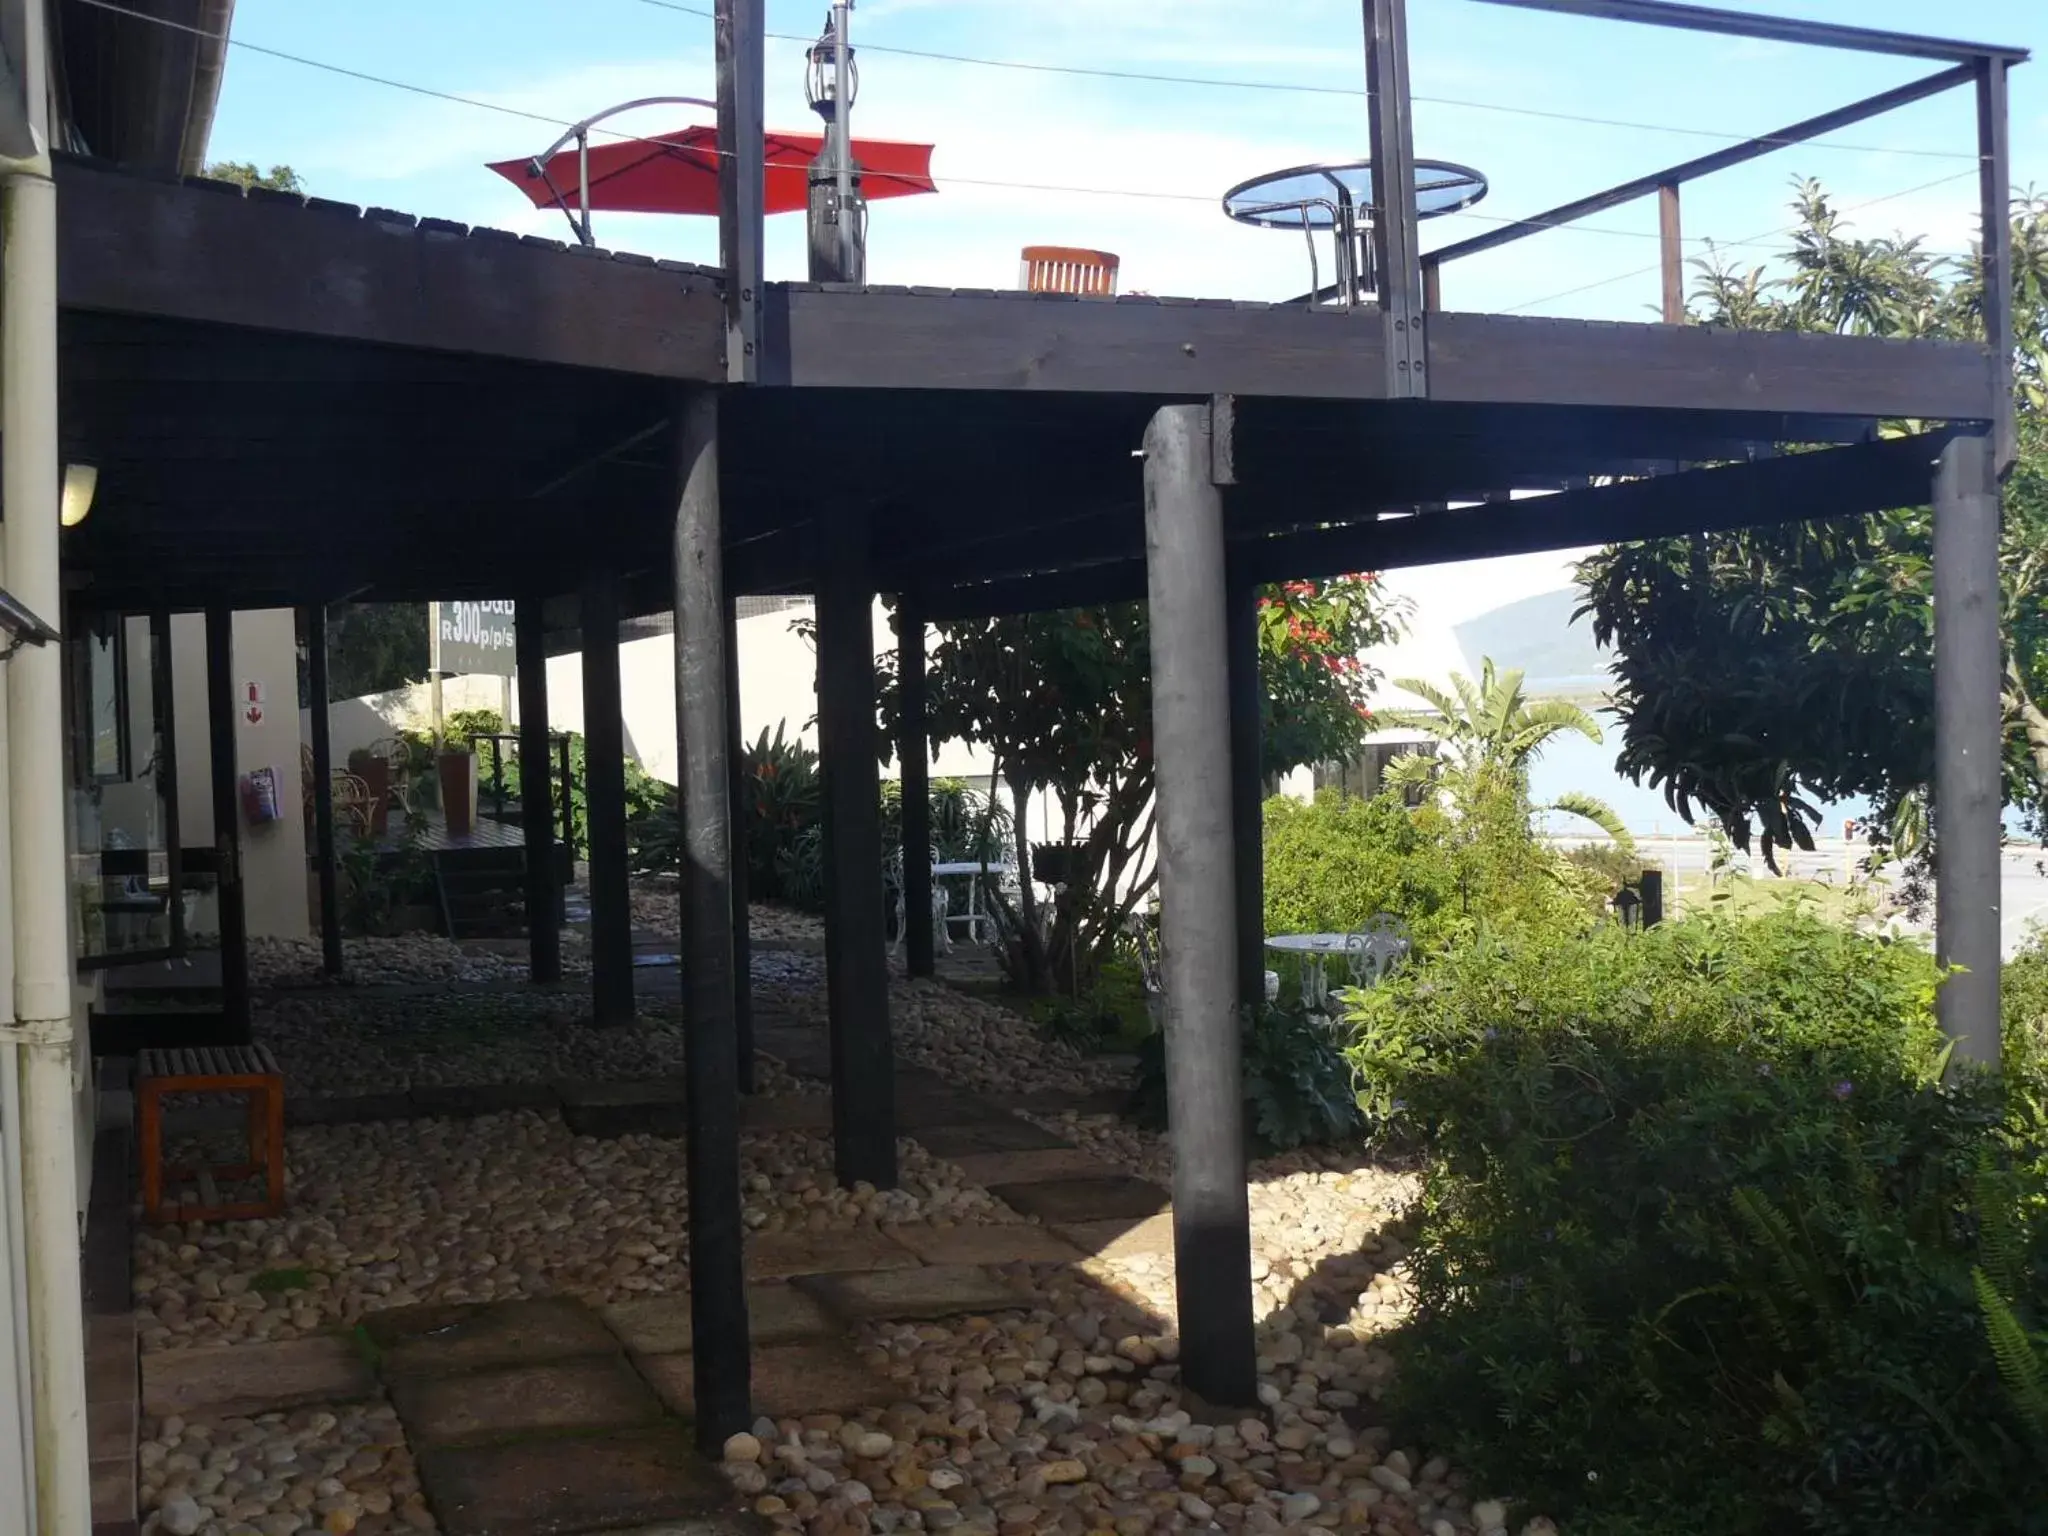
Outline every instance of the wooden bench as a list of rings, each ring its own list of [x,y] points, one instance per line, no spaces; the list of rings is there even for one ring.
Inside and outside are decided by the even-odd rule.
[[[145,1050],[139,1056],[136,1100],[145,1219],[149,1221],[223,1221],[266,1218],[281,1215],[284,1204],[284,1077],[269,1049],[259,1045]],[[168,1094],[246,1094],[249,1161],[239,1164],[186,1168],[166,1165],[163,1159],[163,1097]],[[222,1202],[215,1181],[248,1179],[260,1175],[265,1179],[265,1198],[260,1201]],[[174,1184],[190,1180],[199,1186],[199,1200],[165,1204],[166,1180]]]

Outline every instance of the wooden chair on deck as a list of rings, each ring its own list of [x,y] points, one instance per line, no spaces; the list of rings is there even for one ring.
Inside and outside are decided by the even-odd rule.
[[[1087,296],[1113,296],[1116,291],[1121,258],[1112,253],[1090,249],[1053,246],[1027,246],[1022,251],[1023,285],[1028,291],[1060,293]]]

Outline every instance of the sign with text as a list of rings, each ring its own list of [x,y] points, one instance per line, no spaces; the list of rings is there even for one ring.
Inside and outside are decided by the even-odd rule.
[[[516,650],[515,603],[502,601],[430,603],[431,668],[438,673],[507,676],[514,675]]]

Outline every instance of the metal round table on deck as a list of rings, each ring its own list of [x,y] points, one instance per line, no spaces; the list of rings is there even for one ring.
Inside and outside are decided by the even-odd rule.
[[[1231,219],[1259,228],[1301,231],[1309,250],[1312,297],[1320,291],[1314,235],[1330,231],[1336,251],[1336,286],[1339,303],[1347,306],[1376,285],[1370,236],[1373,178],[1371,163],[1363,160],[1297,167],[1266,173],[1242,182],[1223,195],[1223,209]],[[1486,195],[1489,183],[1478,170],[1448,162],[1418,159],[1415,163],[1415,202],[1418,218],[1438,217],[1470,207]]]

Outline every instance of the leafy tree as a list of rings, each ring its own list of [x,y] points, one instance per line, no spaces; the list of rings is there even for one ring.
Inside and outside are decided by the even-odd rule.
[[[1429,703],[1429,711],[1389,711],[1389,723],[1431,735],[1445,748],[1442,769],[1451,777],[1454,795],[1470,800],[1477,793],[1516,793],[1526,802],[1529,764],[1559,735],[1576,734],[1597,744],[1603,741],[1602,728],[1587,710],[1563,700],[1528,700],[1520,668],[1498,673],[1491,657],[1484,659],[1479,680],[1453,673],[1449,691],[1417,679],[1395,679],[1395,686]],[[1547,805],[1529,807],[1533,811],[1560,811],[1590,821],[1624,848],[1633,841],[1615,810],[1596,797],[1572,790]],[[1438,775],[1439,760],[1418,754],[1399,758],[1388,770],[1389,786],[1407,789]]]
[[[336,606],[329,618],[329,689],[336,700],[400,688],[427,678],[431,654],[427,607],[422,604],[348,604]]]
[[[206,165],[205,175],[212,179],[233,182],[246,188],[258,188],[300,195],[305,195],[305,187],[295,170],[287,165],[273,165],[266,173],[251,162],[222,161]]]
[[[1597,640],[1616,651],[1616,706],[1624,725],[1619,768],[1636,781],[1661,785],[1671,806],[1690,821],[1698,808],[1721,822],[1744,849],[1755,825],[1767,860],[1778,846],[1810,847],[1819,801],[1865,795],[1903,832],[1924,823],[1933,772],[1931,512],[1921,508],[1866,518],[1758,528],[1609,548],[1580,565],[1579,577]],[[1817,183],[1804,182],[1793,201],[1802,225],[1780,265],[1739,270],[1712,256],[1701,262],[1693,313],[1706,324],[1906,337],[1981,336],[1982,291],[1976,261],[1936,255],[1913,237],[1853,237]],[[2005,486],[2001,556],[2007,799],[2039,822],[2048,785],[2048,197],[2019,198],[2012,227],[2019,463]]]
[[[1019,835],[1022,894],[1006,925],[1011,936],[1005,959],[1014,982],[1031,990],[1083,985],[1156,884],[1149,858],[1155,782],[1151,735],[1149,627],[1143,604],[942,623],[928,661],[927,712],[931,739],[969,741],[992,752],[995,779],[1010,791],[1012,822],[1024,829],[1030,798],[1041,791],[1052,796],[1069,854],[1063,897],[1042,917],[1032,885],[1029,840]],[[1259,601],[1264,773],[1270,778],[1302,764],[1350,756],[1370,727],[1369,695],[1377,678],[1358,653],[1396,635],[1406,615],[1369,574],[1268,587]],[[885,663],[880,703],[885,740],[893,740],[898,711],[895,676]]]

